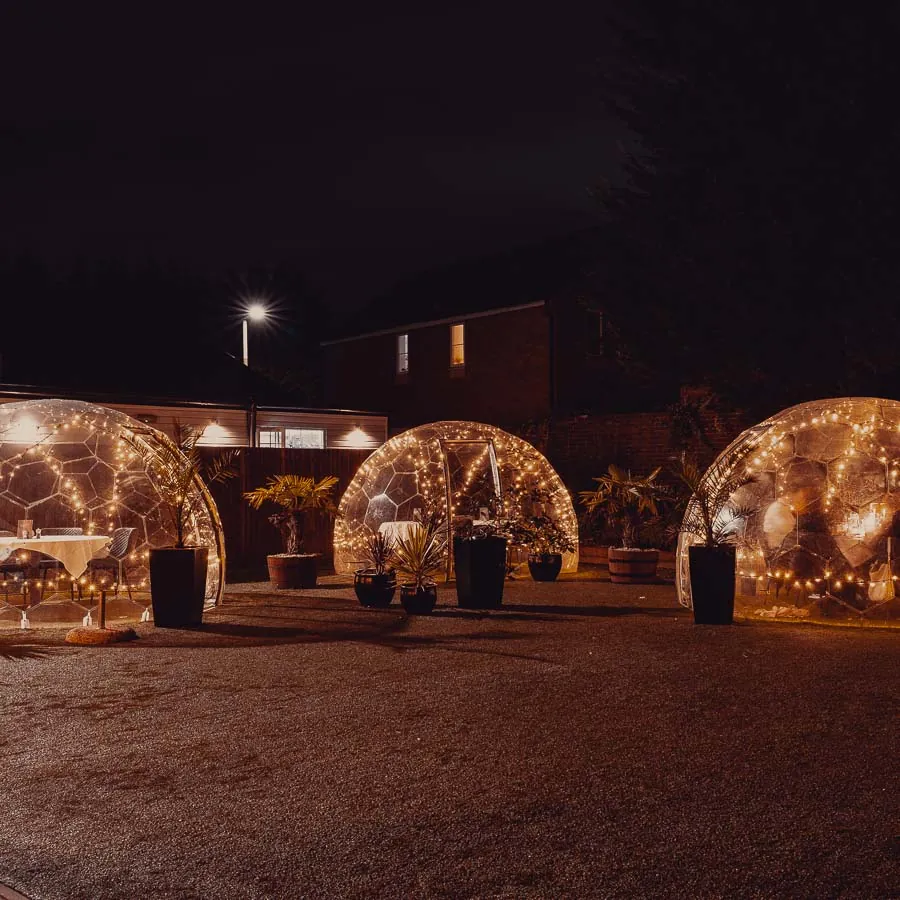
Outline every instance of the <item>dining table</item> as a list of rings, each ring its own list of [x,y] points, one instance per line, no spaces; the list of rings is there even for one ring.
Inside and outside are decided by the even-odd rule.
[[[392,541],[396,541],[398,537],[408,540],[414,529],[423,523],[411,520],[383,521],[379,526],[378,531]]]
[[[88,535],[58,535],[29,538],[7,537],[0,537],[0,562],[4,561],[15,551],[28,551],[41,553],[59,560],[72,578],[78,578],[85,572],[91,559],[105,557],[111,541],[111,536],[96,534]]]

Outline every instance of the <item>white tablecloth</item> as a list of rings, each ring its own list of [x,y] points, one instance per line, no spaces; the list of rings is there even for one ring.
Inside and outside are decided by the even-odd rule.
[[[110,536],[100,535],[83,535],[77,536],[61,535],[30,539],[21,539],[10,537],[0,537],[0,561],[6,560],[13,552],[20,550],[34,551],[53,557],[61,562],[70,575],[77,578],[83,574],[92,558],[106,556],[110,540]]]
[[[408,539],[414,527],[421,524],[414,521],[401,520],[397,521],[382,522],[379,527],[378,531],[395,541],[399,536],[406,540]]]

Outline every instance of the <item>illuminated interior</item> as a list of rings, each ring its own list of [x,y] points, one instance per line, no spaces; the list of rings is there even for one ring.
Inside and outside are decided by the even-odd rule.
[[[128,588],[116,584],[119,575],[113,570],[89,569],[74,580],[62,567],[41,568],[37,563],[46,557],[33,551],[17,549],[4,561],[8,566],[0,573],[0,625],[81,624],[95,609],[100,590],[107,591],[107,619],[147,619],[151,614],[148,562],[150,548],[174,545],[175,537],[167,506],[161,502],[156,484],[168,458],[162,448],[174,446],[165,434],[120,412],[88,403],[54,399],[0,405],[0,530],[16,532],[18,520],[32,520],[35,529],[80,527],[85,535],[109,535],[118,527],[134,527],[124,564]],[[202,482],[194,482],[187,545],[209,547],[207,605],[219,603],[224,583],[224,538],[216,506]],[[20,562],[25,572],[11,570],[14,562]]]
[[[529,443],[490,425],[461,421],[442,421],[414,428],[387,441],[363,463],[341,499],[334,534],[334,566],[338,574],[351,574],[363,565],[365,545],[378,530],[397,531],[422,518],[430,507],[438,507],[451,520],[458,515],[470,515],[476,520],[492,516],[499,502],[502,516],[511,517],[534,509],[532,491],[541,491],[540,510],[551,516],[574,543],[576,552],[564,554],[563,572],[576,572],[578,563],[578,534],[577,521],[570,495],[549,462]]]
[[[900,402],[869,398],[842,398],[805,403],[788,409],[742,433],[716,460],[705,477],[744,470],[756,479],[736,492],[733,502],[752,511],[748,518],[734,521],[737,559],[736,610],[758,617],[823,620],[837,619],[860,623],[873,619],[900,619],[900,605],[897,600],[900,540]],[[679,541],[676,573],[679,599],[684,606],[691,606],[687,548],[698,539],[683,533]],[[686,518],[699,515],[694,502],[686,509]]]

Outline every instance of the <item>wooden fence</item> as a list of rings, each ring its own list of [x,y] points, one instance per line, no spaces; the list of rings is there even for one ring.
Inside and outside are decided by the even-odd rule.
[[[239,476],[226,482],[211,484],[210,489],[218,508],[225,534],[227,582],[267,580],[266,554],[284,552],[279,529],[267,520],[278,508],[268,503],[260,510],[253,510],[243,498],[243,493],[263,485],[269,476],[280,474],[294,474],[319,478],[330,474],[340,478],[334,494],[337,502],[362,463],[370,454],[371,450],[325,450],[242,448],[239,455]],[[333,571],[333,520],[325,516],[311,515],[305,520],[305,550],[322,554],[319,570],[324,573]],[[208,458],[215,456],[217,451],[203,448],[203,455]]]

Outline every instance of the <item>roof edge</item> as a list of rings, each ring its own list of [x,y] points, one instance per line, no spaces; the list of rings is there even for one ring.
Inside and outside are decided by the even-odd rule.
[[[100,405],[112,403],[128,405],[147,405],[167,407],[210,408],[244,410],[254,405],[257,410],[272,411],[288,411],[327,414],[353,415],[383,417],[387,418],[387,413],[363,410],[295,406],[280,404],[276,405],[245,403],[206,401],[138,395],[115,395],[86,391],[56,390],[43,386],[0,383],[0,397],[24,400],[35,399],[50,399],[73,400],[96,403]]]
[[[389,328],[321,341],[319,346],[327,346],[371,337],[401,333],[437,325],[450,324],[531,308],[544,306],[546,301],[541,300],[520,304],[454,316],[394,326]]]

